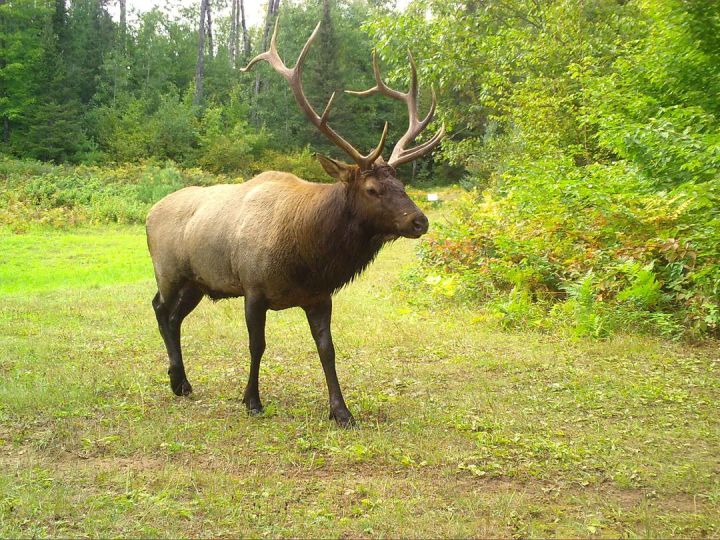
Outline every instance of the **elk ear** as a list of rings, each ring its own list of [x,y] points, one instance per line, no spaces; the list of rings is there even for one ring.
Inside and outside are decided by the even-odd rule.
[[[332,177],[344,182],[350,182],[354,177],[355,165],[347,164],[330,158],[320,154],[315,154],[325,171]]]

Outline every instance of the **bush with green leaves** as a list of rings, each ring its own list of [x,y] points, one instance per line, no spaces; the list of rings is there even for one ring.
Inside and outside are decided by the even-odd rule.
[[[289,172],[305,180],[315,182],[332,182],[336,181],[326,173],[313,153],[307,147],[299,151],[294,151],[289,153],[268,149],[250,164],[250,171],[253,175],[258,174],[264,171],[274,171]]]
[[[32,223],[47,224],[53,226],[68,226],[91,223],[143,223],[148,210],[157,201],[168,194],[189,185],[208,185],[229,181],[226,177],[212,175],[198,169],[180,169],[171,163],[163,164],[127,165],[114,167],[76,166],[55,166],[34,162],[0,159],[0,181],[4,188],[0,193],[0,224],[10,225],[14,230],[22,230]]]
[[[720,297],[720,111],[720,13],[715,3],[702,0],[585,1],[563,0],[510,0],[482,4],[433,0],[416,0],[402,16],[382,15],[365,25],[378,41],[381,56],[391,64],[390,79],[402,72],[407,45],[420,57],[434,58],[419,74],[424,84],[435,83],[439,94],[439,114],[453,134],[440,150],[448,160],[465,166],[468,172],[460,184],[471,191],[450,223],[437,228],[421,251],[425,278],[414,280],[446,297],[477,299],[503,324],[545,328],[565,326],[576,334],[600,337],[619,329],[635,329],[671,335],[718,333]]]
[[[717,333],[720,328],[720,184],[714,182],[684,184],[668,191],[658,191],[628,164],[594,165],[578,168],[569,160],[552,160],[514,167],[483,191],[475,190],[465,196],[452,223],[438,226],[421,249],[422,265],[429,276],[457,276],[456,297],[483,301],[504,324],[544,327],[563,325],[578,334],[600,337],[620,328],[679,335],[686,330],[698,334]]]
[[[116,103],[99,107],[89,113],[89,120],[94,128],[94,136],[105,155],[105,160],[112,160],[120,162],[134,162],[147,159],[170,160],[186,165],[193,164],[199,145],[199,124],[187,95],[182,99],[176,94],[165,94],[156,99],[123,97]]]
[[[220,174],[239,173],[248,176],[254,168],[252,164],[256,156],[262,155],[269,145],[268,135],[266,131],[251,128],[246,122],[240,121],[234,126],[223,125],[221,117],[222,111],[218,108],[207,110],[203,120],[205,132],[201,139],[201,151],[197,160],[199,165],[206,170]]]

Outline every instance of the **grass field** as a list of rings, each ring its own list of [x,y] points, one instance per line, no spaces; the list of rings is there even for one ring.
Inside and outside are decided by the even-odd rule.
[[[465,308],[432,310],[411,302],[396,287],[401,267],[412,262],[414,242],[402,240],[387,248],[364,276],[337,296],[334,320],[339,376],[360,429],[343,431],[327,419],[326,390],[319,361],[301,310],[269,314],[267,347],[259,384],[268,411],[261,417],[247,417],[241,398],[249,363],[241,300],[202,304],[184,324],[186,363],[195,394],[190,399],[174,397],[166,380],[165,355],[150,305],[154,289],[142,227],[114,227],[0,236],[0,536],[165,536],[475,537],[546,536],[717,537],[720,533],[720,356],[716,343],[700,347],[630,336],[604,341],[579,341],[537,334],[500,332]]]
[[[71,232],[48,228],[33,228],[25,234],[4,234],[0,238],[0,294],[24,293],[67,289],[85,288],[130,283],[145,280],[152,274],[152,268],[142,236],[144,232],[143,227],[104,227],[78,229]]]

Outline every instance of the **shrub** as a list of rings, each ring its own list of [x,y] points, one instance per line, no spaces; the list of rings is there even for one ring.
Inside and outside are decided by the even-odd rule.
[[[667,191],[659,191],[636,171],[624,162],[579,167],[557,158],[513,167],[507,173],[494,177],[488,189],[471,191],[462,201],[453,222],[435,228],[421,249],[422,265],[427,276],[457,276],[458,297],[486,303],[502,322],[513,326],[530,324],[540,328],[559,324],[579,335],[601,337],[623,327],[669,335],[717,333],[720,328],[720,218],[716,210],[720,205],[720,186],[718,182],[689,182]]]
[[[288,153],[284,153],[274,150],[267,150],[262,154],[260,158],[252,162],[250,166],[250,170],[253,175],[265,171],[273,170],[292,173],[305,180],[316,182],[328,182],[335,181],[324,170],[312,152],[307,147],[301,150]]]
[[[113,167],[71,166],[55,166],[37,163],[2,159],[0,163],[0,178],[6,188],[0,192],[0,222],[22,231],[28,224],[37,223],[59,227],[90,223],[143,223],[148,210],[153,204],[166,195],[188,185],[207,185],[227,181],[226,177],[211,175],[198,169],[179,169],[171,163],[160,166],[151,164]]]
[[[195,116],[190,103],[185,103],[175,96],[162,96],[160,105],[147,124],[143,123],[141,129],[149,131],[151,135],[149,156],[159,159],[169,159],[181,163],[188,163],[193,156],[198,144],[198,136]]]
[[[209,128],[202,141],[202,153],[198,159],[199,165],[207,170],[216,173],[240,173],[251,176],[253,168],[253,156],[262,155],[268,144],[268,134],[263,130],[257,131],[253,130],[245,123],[239,123],[231,130],[229,136],[220,129]],[[213,123],[214,111],[209,111],[206,115],[206,123]]]
[[[89,119],[95,130],[93,135],[97,141],[96,155],[104,152],[106,159],[122,162],[131,162],[151,158],[162,160],[167,159],[186,164],[191,163],[197,151],[199,140],[197,121],[191,105],[176,95],[170,94],[161,98],[157,104],[146,98],[124,98],[116,104],[98,107],[90,113]]]

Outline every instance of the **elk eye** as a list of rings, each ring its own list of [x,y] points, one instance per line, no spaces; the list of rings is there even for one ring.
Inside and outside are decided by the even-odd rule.
[[[379,194],[378,190],[373,187],[367,187],[366,190],[366,192],[370,195],[374,197],[378,197],[379,195]]]

